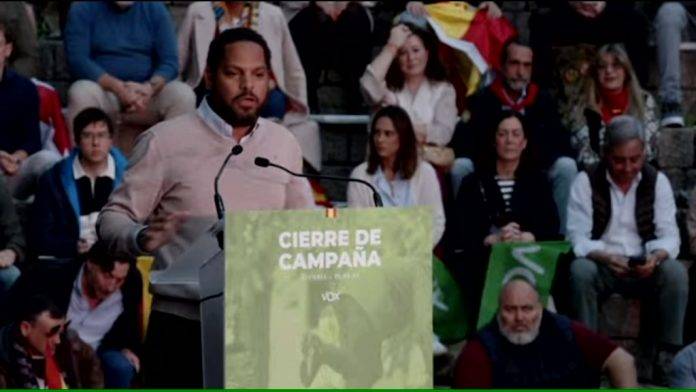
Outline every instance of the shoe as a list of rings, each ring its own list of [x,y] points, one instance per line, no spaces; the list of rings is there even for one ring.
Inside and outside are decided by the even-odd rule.
[[[655,363],[653,367],[653,383],[660,386],[669,386],[669,376],[671,372],[672,365],[675,355],[675,354],[669,351],[665,350],[661,350],[658,354]]]
[[[441,343],[439,337],[435,334],[433,334],[433,355],[435,356],[444,355],[448,353],[448,350],[446,346]]]
[[[685,124],[683,116],[679,115],[670,115],[672,116],[667,116],[662,118],[660,122],[660,127],[679,128],[684,127]]]
[[[681,104],[676,102],[664,102],[661,107],[662,119],[661,117],[660,126],[663,127],[669,127],[673,128],[684,127],[685,123],[683,118]]]

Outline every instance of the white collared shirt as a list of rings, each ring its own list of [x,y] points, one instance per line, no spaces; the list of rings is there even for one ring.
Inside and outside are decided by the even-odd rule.
[[[404,207],[413,205],[411,198],[411,182],[408,180],[403,178],[400,172],[396,173],[395,177],[391,182],[386,178],[380,166],[378,165],[374,178],[374,184],[381,196],[385,206],[394,207]]]
[[[74,282],[67,313],[67,318],[70,322],[69,328],[75,331],[84,342],[88,344],[96,351],[101,343],[103,338],[123,311],[122,294],[120,289],[111,294],[100,303],[94,309],[90,309],[89,300],[84,294],[82,288],[82,281],[85,270],[85,265],[83,265]]]
[[[86,241],[90,245],[97,241],[96,224],[99,212],[93,212],[89,214],[81,214],[79,220],[80,238]],[[87,177],[90,181],[92,194],[94,195],[96,179],[90,178],[86,173],[80,161],[79,157],[75,157],[72,167],[73,171],[73,176],[76,181],[83,177]],[[107,177],[115,181],[115,162],[110,153],[107,158],[107,166],[97,177]]]
[[[94,192],[95,183],[95,179],[90,178],[86,173],[80,161],[79,157],[76,157],[73,161],[72,170],[73,168],[73,176],[75,180],[77,180],[82,177],[85,176],[89,178],[91,184],[92,192]],[[115,169],[115,162],[111,154],[108,154],[107,159],[107,167],[96,177],[107,177],[115,181],[116,170]]]
[[[646,242],[644,247],[639,234],[635,217],[637,187],[642,177],[640,173],[634,180],[626,194],[617,186],[607,172],[607,176],[610,186],[611,215],[606,230],[598,240],[591,239],[593,222],[592,189],[587,173],[581,171],[576,178],[571,187],[567,210],[567,238],[572,242],[574,252],[576,257],[586,257],[591,251],[600,251],[627,256],[641,256],[656,250],[661,249],[668,253],[670,258],[676,258],[679,252],[680,242],[679,230],[676,221],[676,208],[673,194],[669,181],[663,173],[658,173],[655,188],[654,215],[655,233],[656,239]]]
[[[208,97],[205,97],[197,109],[197,113],[206,124],[212,129],[223,136],[234,140],[233,135],[233,127],[224,120],[216,113],[212,109],[207,102]],[[239,144],[243,144],[247,139],[253,135],[253,129],[248,134],[241,138]]]

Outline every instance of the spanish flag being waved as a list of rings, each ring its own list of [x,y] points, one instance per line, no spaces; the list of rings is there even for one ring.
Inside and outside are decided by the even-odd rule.
[[[425,6],[429,14],[428,21],[442,44],[439,50],[444,64],[449,67],[451,81],[457,91],[457,105],[460,112],[464,109],[466,97],[474,93],[479,86],[483,76],[489,68],[498,69],[501,51],[505,43],[517,35],[515,28],[506,17],[489,18],[486,10],[480,10],[465,2],[453,1],[430,4]]]

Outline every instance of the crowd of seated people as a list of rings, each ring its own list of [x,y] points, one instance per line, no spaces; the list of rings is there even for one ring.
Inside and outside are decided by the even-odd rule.
[[[135,264],[139,254],[154,253],[156,269],[166,268],[203,227],[214,220],[211,180],[196,170],[224,159],[232,146],[278,154],[296,171],[321,172],[322,152],[319,126],[308,117],[321,109],[319,88],[329,68],[340,73],[348,110],[370,115],[365,162],[354,168],[350,176],[373,184],[387,208],[429,205],[433,214],[432,250],[441,257],[462,293],[463,312],[478,314],[492,249],[498,244],[567,240],[574,254],[567,269],[559,268],[556,282],[568,287],[570,309],[544,310],[537,284],[519,276],[504,283],[495,319],[476,333],[476,318],[469,318],[471,334],[449,377],[457,387],[596,387],[603,372],[614,386],[636,386],[638,380],[661,385],[696,386],[696,347],[684,338],[690,275],[684,267],[674,190],[656,161],[661,126],[684,126],[678,46],[683,32],[696,26],[689,5],[666,1],[647,10],[630,3],[562,1],[534,11],[529,23],[530,41],[521,34],[504,42],[498,68],[491,68],[470,97],[457,96],[448,59],[441,56],[440,43],[423,2],[399,2],[388,18],[374,19],[381,6],[372,2],[298,2],[277,6],[270,2],[202,1],[188,4],[182,23],[177,27],[165,2],[104,1],[71,3],[64,30],[64,53],[72,80],[63,109],[55,89],[43,80],[38,57],[36,18],[30,3],[0,2],[0,387],[53,388],[202,386],[199,343],[169,344],[177,334],[200,334],[200,321],[179,303],[156,295],[149,330],[142,330],[142,279]],[[639,369],[633,357],[598,331],[601,302],[611,293],[642,299],[643,326],[653,323],[651,372]],[[244,200],[233,191],[246,177],[244,162],[221,186],[231,210],[312,208],[311,189],[304,179],[268,176],[265,186],[243,188]],[[348,207],[374,208],[374,200],[367,187],[350,183],[345,196]],[[696,255],[696,191],[692,193],[686,221],[690,252]],[[657,100],[646,90],[648,63],[657,62],[660,83]],[[495,2],[474,3],[483,17],[478,23],[505,17]],[[649,17],[654,19],[658,58],[651,59],[648,48]],[[135,135],[125,136],[130,123],[144,126]],[[389,21],[380,38],[374,23]],[[434,337],[435,352],[448,352]],[[453,151],[452,159],[440,159],[447,148]]]

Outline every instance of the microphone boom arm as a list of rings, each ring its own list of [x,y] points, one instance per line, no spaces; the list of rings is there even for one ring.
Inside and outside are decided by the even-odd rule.
[[[266,160],[267,165],[258,165],[261,166],[271,166],[282,170],[294,176],[315,179],[325,179],[337,181],[346,181],[346,178],[334,176],[324,175],[316,175],[312,174],[296,173],[286,168]],[[354,178],[350,178],[350,181],[358,182],[367,186],[372,190],[373,194],[373,200],[376,207],[382,207],[383,203],[379,194],[376,190],[373,185],[366,181],[359,179]]]

